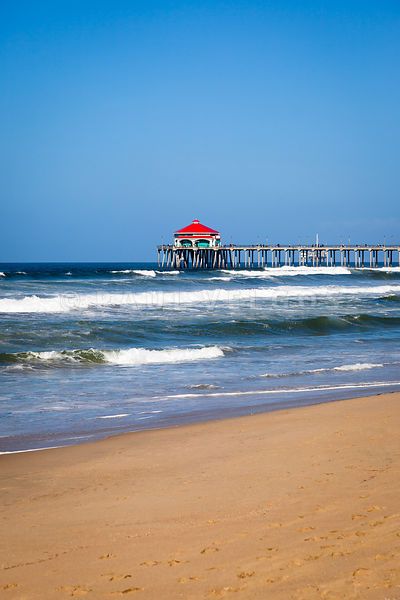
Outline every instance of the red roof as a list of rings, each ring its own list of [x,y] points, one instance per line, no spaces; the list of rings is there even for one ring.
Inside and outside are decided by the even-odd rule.
[[[219,234],[219,232],[200,223],[198,219],[194,219],[191,224],[175,232],[177,234],[206,234],[204,233],[211,234]]]

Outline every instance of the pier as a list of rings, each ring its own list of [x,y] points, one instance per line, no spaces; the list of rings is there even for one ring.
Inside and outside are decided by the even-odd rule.
[[[160,268],[173,269],[234,269],[291,266],[337,266],[361,268],[365,267],[370,268],[400,266],[400,245],[283,245],[279,244],[271,245],[223,245],[212,247],[183,247],[173,244],[158,246],[158,264]]]
[[[336,266],[361,268],[365,267],[370,268],[400,266],[400,245],[375,244],[353,245],[336,244],[323,245],[318,242],[312,245],[303,244],[293,245],[272,244],[244,245],[222,245],[220,232],[200,223],[199,219],[194,219],[191,224],[175,232],[173,244],[162,245],[158,246],[158,267],[169,269],[249,269],[270,267],[295,266],[322,266],[331,267]]]

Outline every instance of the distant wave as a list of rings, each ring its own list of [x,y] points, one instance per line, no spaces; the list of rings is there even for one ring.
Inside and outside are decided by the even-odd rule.
[[[356,271],[367,271],[373,273],[377,272],[392,273],[400,273],[400,266],[394,266],[390,267],[386,266],[387,267],[360,267],[353,269]]]
[[[322,315],[313,317],[295,318],[290,314],[278,318],[238,319],[215,321],[204,323],[203,328],[204,334],[216,336],[253,336],[286,333],[303,333],[321,335],[349,330],[360,329],[364,330],[388,328],[396,328],[400,326],[400,316],[364,314]],[[197,329],[196,325],[186,324],[185,329],[186,334],[195,333]]]
[[[90,308],[125,306],[140,307],[144,306],[151,307],[205,303],[211,306],[215,303],[227,303],[248,300],[256,301],[269,299],[312,298],[343,296],[363,296],[370,297],[396,294],[400,294],[400,285],[370,286],[332,286],[287,286],[239,289],[208,289],[192,291],[160,292],[162,291],[127,293],[58,295],[51,297],[27,296],[23,298],[6,298],[0,299],[0,313],[61,313],[75,310],[80,311]]]
[[[149,269],[126,269],[122,270],[113,270],[109,273],[116,274],[131,274],[146,277],[150,277],[154,278],[158,275],[178,275],[182,272],[176,270],[172,271],[157,271]]]
[[[280,267],[266,267],[261,270],[239,270],[227,269],[222,271],[240,277],[262,277],[260,278],[273,277],[295,276],[304,275],[351,275],[351,269],[344,267],[317,267],[295,266],[284,266]]]
[[[197,348],[175,348],[156,350],[141,348],[132,348],[116,350],[100,350],[96,349],[34,352],[6,353],[0,354],[0,363],[5,364],[9,363],[30,364],[53,366],[63,366],[74,363],[128,365],[138,365],[200,361],[224,357],[224,349],[217,346]]]
[[[217,276],[213,277],[207,278],[207,280],[212,281],[230,281],[234,278],[227,276]]]
[[[379,298],[379,300],[398,303],[399,301],[400,303],[400,295],[391,294]]]
[[[196,384],[188,385],[187,388],[190,389],[198,389],[202,390],[207,389],[217,389],[221,386],[219,386],[212,384],[203,383],[201,384]]]
[[[380,368],[384,366],[382,363],[355,363],[353,364],[348,364],[327,368],[322,368],[305,370],[280,374],[274,374],[266,373],[260,376],[262,377],[269,378],[276,378],[292,376],[322,373],[336,371],[340,371],[344,372],[349,371],[359,371]]]
[[[156,271],[157,274],[162,275],[179,275],[183,272],[182,271],[174,270],[170,271]]]
[[[149,270],[129,269],[125,269],[123,270],[111,270],[110,273],[115,274],[133,274],[148,277],[156,277],[156,272],[153,270]]]

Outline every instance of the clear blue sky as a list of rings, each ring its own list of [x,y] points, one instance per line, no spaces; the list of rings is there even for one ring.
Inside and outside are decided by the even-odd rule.
[[[156,245],[196,217],[221,231],[226,242],[289,241],[310,240],[318,232],[322,241],[400,241],[400,2],[382,0],[238,1],[183,2],[58,0],[21,2],[2,0],[0,10],[0,176],[1,212],[0,261],[49,260],[154,260]]]

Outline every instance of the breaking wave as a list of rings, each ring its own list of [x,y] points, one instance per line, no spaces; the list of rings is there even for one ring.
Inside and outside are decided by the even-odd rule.
[[[196,348],[176,348],[156,350],[141,348],[132,348],[116,350],[100,350],[96,349],[78,350],[52,351],[34,352],[4,353],[0,354],[0,363],[7,364],[13,363],[52,366],[63,366],[76,363],[85,364],[143,365],[149,364],[178,363],[207,360],[224,357],[224,350],[217,346]]]
[[[141,307],[158,307],[172,305],[207,303],[207,304],[236,302],[242,300],[250,300],[254,301],[270,299],[314,298],[344,296],[364,296],[369,297],[400,294],[400,285],[370,286],[331,286],[283,286],[259,288],[237,289],[207,289],[192,291],[165,292],[157,291],[152,292],[95,294],[58,295],[51,297],[28,296],[21,298],[6,298],[0,299],[0,313],[60,313],[83,310],[91,308],[124,306]]]
[[[348,268],[344,267],[325,267],[289,266],[283,266],[279,267],[264,267],[261,271],[260,269],[256,270],[223,270],[223,272],[237,276],[254,277],[278,277],[287,276],[310,275],[351,275],[352,271]]]
[[[149,269],[125,269],[121,270],[113,270],[109,273],[116,274],[131,274],[145,277],[149,277],[154,278],[158,275],[178,275],[182,272],[176,270],[170,271],[157,271]]]
[[[6,276],[4,272],[0,272],[0,277],[6,277]]]
[[[156,272],[153,270],[126,269],[122,270],[114,270],[110,271],[110,273],[115,274],[133,274],[148,277],[156,277]]]

